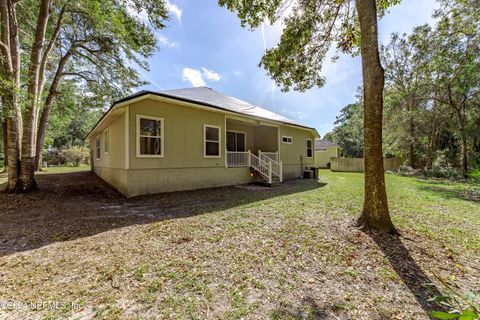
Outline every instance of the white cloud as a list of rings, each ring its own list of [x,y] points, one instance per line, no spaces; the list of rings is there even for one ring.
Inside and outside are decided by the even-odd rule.
[[[220,81],[221,78],[219,74],[212,70],[208,70],[208,69],[202,66],[201,70],[189,68],[184,68],[182,71],[182,81],[189,81],[193,87],[206,86],[207,84],[205,79],[212,81]]]
[[[190,82],[192,86],[197,87],[202,86],[206,86],[206,82],[204,80],[200,71],[196,69],[186,68],[184,68],[182,72],[182,80],[184,81],[188,81]]]
[[[159,43],[169,48],[177,48],[181,45],[178,42],[172,41],[167,37],[162,35],[157,36]]]
[[[204,67],[202,67],[202,75],[207,79],[213,81],[219,81],[220,79],[220,75],[214,71],[208,69]]]
[[[170,2],[170,0],[166,0],[166,7],[168,11],[172,14],[180,21],[181,21],[181,17],[183,12],[178,6]]]

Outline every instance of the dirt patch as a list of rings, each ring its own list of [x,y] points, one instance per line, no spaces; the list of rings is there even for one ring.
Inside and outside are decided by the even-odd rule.
[[[112,319],[126,318],[281,319],[303,318],[326,319],[428,319],[427,312],[434,307],[427,300],[430,294],[422,284],[434,281],[433,273],[466,289],[480,282],[480,271],[477,263],[467,254],[452,251],[449,247],[411,228],[403,228],[401,238],[365,233],[350,226],[353,218],[349,211],[358,196],[349,190],[345,196],[340,191],[353,183],[348,179],[343,185],[307,180],[290,181],[280,187],[244,186],[171,193],[127,199],[89,172],[67,174],[38,175],[41,190],[25,195],[0,195],[0,301],[21,302],[64,302],[58,309],[26,306],[10,310],[0,308],[0,318],[63,318],[67,317]]]

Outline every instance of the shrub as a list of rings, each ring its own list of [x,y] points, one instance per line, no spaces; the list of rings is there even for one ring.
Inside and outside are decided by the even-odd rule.
[[[407,165],[403,165],[399,167],[397,171],[398,173],[399,174],[403,176],[413,176],[418,175],[419,171],[419,170],[413,168]]]
[[[71,165],[77,167],[82,163],[86,163],[90,156],[89,148],[83,147],[74,146],[67,149],[61,151],[60,154],[65,160],[66,165]]]
[[[469,179],[474,180],[472,181],[480,182],[480,167],[475,169],[474,169],[470,171],[468,175]]]
[[[464,178],[462,173],[460,169],[453,167],[447,160],[446,155],[442,153],[438,154],[432,165],[431,169],[424,169],[420,172],[423,176],[437,178],[443,178],[451,180],[459,180]]]
[[[431,316],[436,319],[442,319],[475,320],[480,319],[480,304],[478,292],[476,293],[472,291],[464,292],[453,285],[448,283],[439,277],[436,277],[443,286],[443,290],[447,294],[434,296],[428,300],[436,303],[442,310],[448,309],[448,312],[442,311],[432,311]],[[429,285],[425,286],[429,289]]]

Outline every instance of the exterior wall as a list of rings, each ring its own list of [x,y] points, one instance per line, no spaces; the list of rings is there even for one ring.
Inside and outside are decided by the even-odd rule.
[[[256,178],[252,177],[248,168],[241,168],[209,167],[200,169],[194,168],[156,169],[137,169],[128,171],[128,193],[123,193],[128,196],[132,196],[165,192],[200,189],[250,183],[256,181]]]
[[[278,151],[278,135],[276,127],[264,126],[260,126],[255,128],[255,152],[257,155],[259,150],[266,152],[273,152]]]
[[[90,144],[93,156],[93,168],[120,168],[125,169],[125,115],[122,115],[116,120],[107,128],[109,131],[109,151],[107,155],[104,151],[105,145],[105,141],[104,130],[100,135],[100,144],[101,150],[100,155],[100,159],[96,159],[95,146],[95,138],[91,139]]]
[[[332,171],[349,172],[364,172],[364,158],[331,158],[331,167],[330,167]],[[384,158],[384,166],[385,170],[391,170],[398,169],[403,163],[403,159],[393,158]]]
[[[225,167],[225,145],[225,115],[219,113],[202,110],[146,99],[129,105],[129,138],[130,146],[129,150],[130,164],[130,169],[178,168],[194,168]],[[164,158],[139,158],[136,154],[137,141],[136,134],[137,127],[136,115],[159,117],[164,119],[164,137],[162,143],[164,143]],[[220,127],[220,158],[204,158],[204,124],[212,125]]]
[[[303,167],[314,166],[314,157],[306,159],[306,139],[315,139],[313,132],[304,129],[281,125],[277,127],[236,122],[229,123],[225,114],[147,99],[128,105],[124,114],[109,125],[109,154],[104,154],[104,135],[101,136],[101,160],[93,160],[93,170],[97,175],[127,196],[216,187],[254,182],[257,178],[251,176],[249,168],[226,168],[226,129],[246,132],[246,148],[257,154],[259,149],[266,152],[279,151],[283,166],[284,179],[297,178],[302,174]],[[137,157],[137,115],[164,118],[164,129],[162,142],[164,146],[163,157],[147,158]],[[220,127],[220,158],[204,158],[204,128],[205,124]],[[282,135],[293,136],[293,144],[280,143]],[[90,141],[93,154],[95,155],[95,137]]]
[[[330,163],[330,158],[333,157],[339,157],[339,147],[327,147],[327,151],[315,151],[315,165],[322,168],[326,168],[328,167],[328,163]]]
[[[95,167],[95,165],[93,169],[95,174],[111,185],[123,194],[128,196],[129,192],[128,170],[124,169],[113,168],[101,167]]]
[[[246,150],[249,150],[253,153],[258,155],[259,150],[266,152],[273,152],[278,151],[277,127],[267,126],[256,126],[246,123],[244,124],[236,122],[229,122],[227,118],[227,131],[238,131],[245,132],[246,136]],[[226,149],[226,143],[225,146]]]
[[[280,158],[283,163],[283,175],[284,179],[293,179],[301,176],[305,167],[310,167],[315,165],[314,160],[314,153],[312,150],[312,158],[306,158],[307,150],[307,139],[312,139],[312,148],[315,137],[312,131],[303,129],[282,125],[279,129],[279,144]],[[282,143],[282,137],[283,135],[293,137],[293,144]]]

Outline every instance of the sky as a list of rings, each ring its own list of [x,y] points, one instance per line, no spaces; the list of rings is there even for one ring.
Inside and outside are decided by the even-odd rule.
[[[207,86],[222,93],[241,99],[287,117],[299,123],[316,128],[322,136],[334,127],[334,122],[342,107],[355,101],[357,90],[362,82],[360,58],[342,54],[336,63],[327,58],[324,63],[322,75],[326,77],[326,84],[321,88],[314,88],[305,92],[281,92],[258,64],[266,48],[274,47],[278,41],[282,31],[280,25],[268,26],[254,30],[241,28],[238,17],[224,8],[219,7],[216,0],[166,0],[170,18],[165,29],[158,31],[159,49],[149,61],[150,71],[140,70],[143,79],[149,81],[149,85],[139,88],[157,91],[197,86]],[[392,32],[409,33],[414,26],[433,22],[432,14],[437,5],[434,0],[403,0],[400,4],[390,9],[388,14],[379,21],[379,44],[387,44]]]

